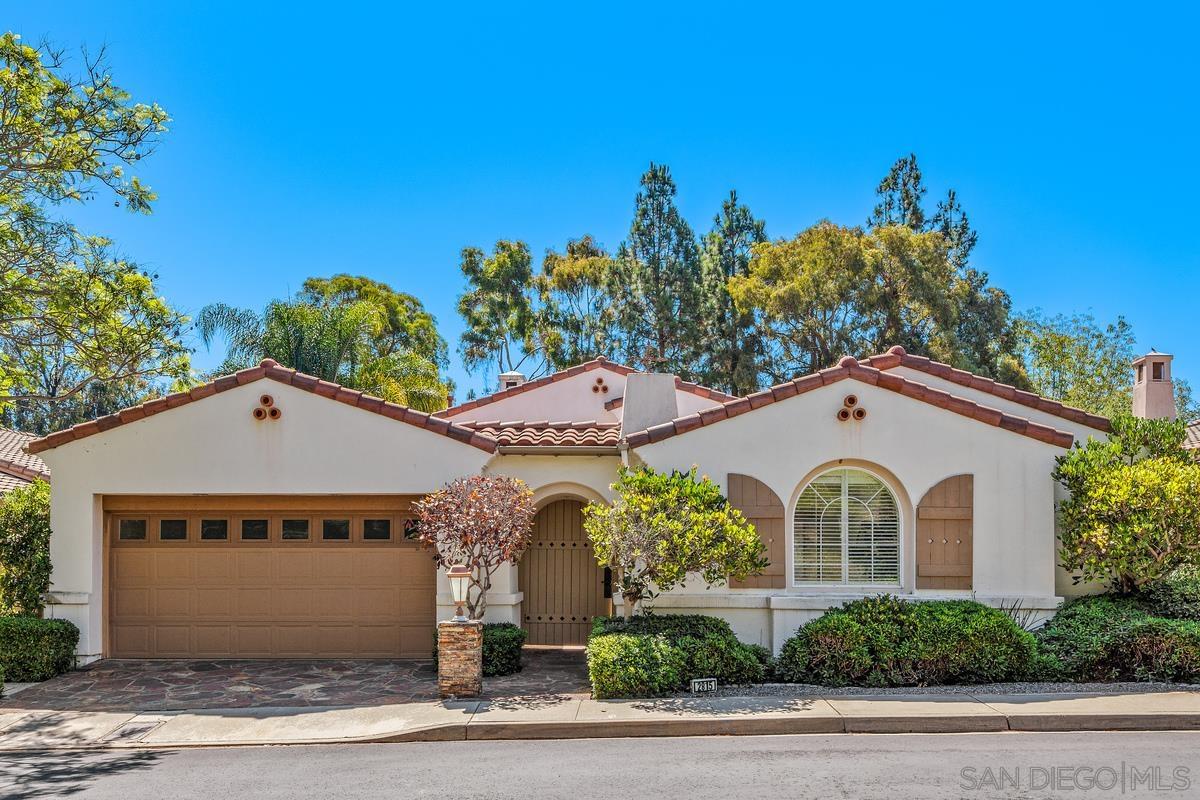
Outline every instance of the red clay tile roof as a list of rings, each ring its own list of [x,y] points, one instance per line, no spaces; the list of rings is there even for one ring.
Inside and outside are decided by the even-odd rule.
[[[252,382],[265,379],[289,385],[449,437],[491,453],[496,451],[497,442],[467,427],[354,390],[282,366],[268,358],[258,366],[240,371],[194,388],[187,392],[176,393],[36,439],[28,443],[27,452],[36,453],[102,432]]]
[[[622,375],[637,373],[633,368],[600,357],[561,371],[506,389],[436,412],[433,416],[442,418],[455,415],[514,396],[596,369],[605,368]],[[683,381],[676,375],[675,382],[677,389],[720,402],[736,399],[735,397],[695,383]]]
[[[856,359],[846,356],[837,366],[787,382],[748,396],[627,435],[626,442],[632,448],[659,441],[734,417],[769,404],[847,379],[851,379],[877,386],[982,422],[1061,447],[1070,447],[1074,440],[1072,434],[991,408],[872,366],[861,365]]]
[[[1112,428],[1108,418],[1081,410],[979,375],[921,356],[910,355],[901,346],[894,346],[887,353],[864,359],[863,365],[887,370],[902,366],[936,376],[954,383],[980,391],[1084,425],[1107,432]]]
[[[50,473],[47,465],[40,458],[25,451],[26,446],[38,437],[34,435],[0,427],[0,493],[29,483],[37,479],[49,480]]]
[[[616,447],[620,440],[620,423],[588,421],[584,422],[572,421],[553,422],[545,421],[493,421],[489,422],[469,422],[463,424],[497,441],[500,446],[541,447]]]

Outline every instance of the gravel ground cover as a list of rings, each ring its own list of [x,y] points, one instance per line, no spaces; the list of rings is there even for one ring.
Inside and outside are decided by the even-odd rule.
[[[865,696],[943,694],[988,695],[1008,695],[1061,693],[1072,694],[1121,694],[1177,691],[1200,692],[1200,684],[1187,684],[1151,682],[1089,683],[1051,682],[1013,682],[1007,683],[878,688],[874,687],[830,687],[808,684],[786,684],[776,683],[724,686],[705,696],[745,697]]]

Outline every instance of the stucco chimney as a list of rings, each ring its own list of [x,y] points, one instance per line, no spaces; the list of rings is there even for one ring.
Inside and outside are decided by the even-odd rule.
[[[635,373],[627,376],[622,407],[622,436],[644,430],[655,425],[670,421],[679,416],[674,375],[654,373]]]
[[[501,391],[519,386],[526,382],[526,377],[523,373],[516,371],[510,371],[499,374],[499,384],[498,389]]]
[[[1152,351],[1134,360],[1133,416],[1150,419],[1176,419],[1176,410],[1171,370],[1172,355]]]

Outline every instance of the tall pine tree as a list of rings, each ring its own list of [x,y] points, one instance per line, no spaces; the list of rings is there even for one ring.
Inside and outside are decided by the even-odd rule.
[[[703,383],[739,396],[753,392],[759,388],[764,348],[761,334],[755,324],[753,311],[739,311],[735,306],[728,290],[730,278],[748,276],[753,246],[766,241],[765,223],[755,218],[747,206],[739,203],[736,191],[731,191],[705,240],[701,258],[703,339],[704,347],[700,378]]]
[[[696,364],[700,348],[700,307],[701,303],[699,251],[693,232],[675,205],[676,187],[667,166],[652,164],[641,179],[641,189],[636,198],[635,213],[627,241],[622,244],[618,254],[618,279],[615,283],[619,312],[618,326],[624,358],[630,365],[650,371],[671,372],[688,379],[696,377]]]
[[[893,225],[902,225],[918,233],[926,231],[926,216],[922,206],[923,197],[927,192],[915,154],[898,159],[876,189],[878,201],[867,223],[870,228],[878,228]]]

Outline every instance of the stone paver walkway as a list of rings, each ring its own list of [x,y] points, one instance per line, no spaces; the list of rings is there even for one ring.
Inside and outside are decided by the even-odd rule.
[[[224,708],[363,706],[395,705],[437,700],[436,671],[430,661],[343,660],[105,660],[31,687],[0,701],[0,711],[11,709],[54,711],[123,711],[146,712]],[[486,679],[487,696],[517,704],[538,704],[590,691],[582,651],[526,650],[523,671],[515,675]]]

